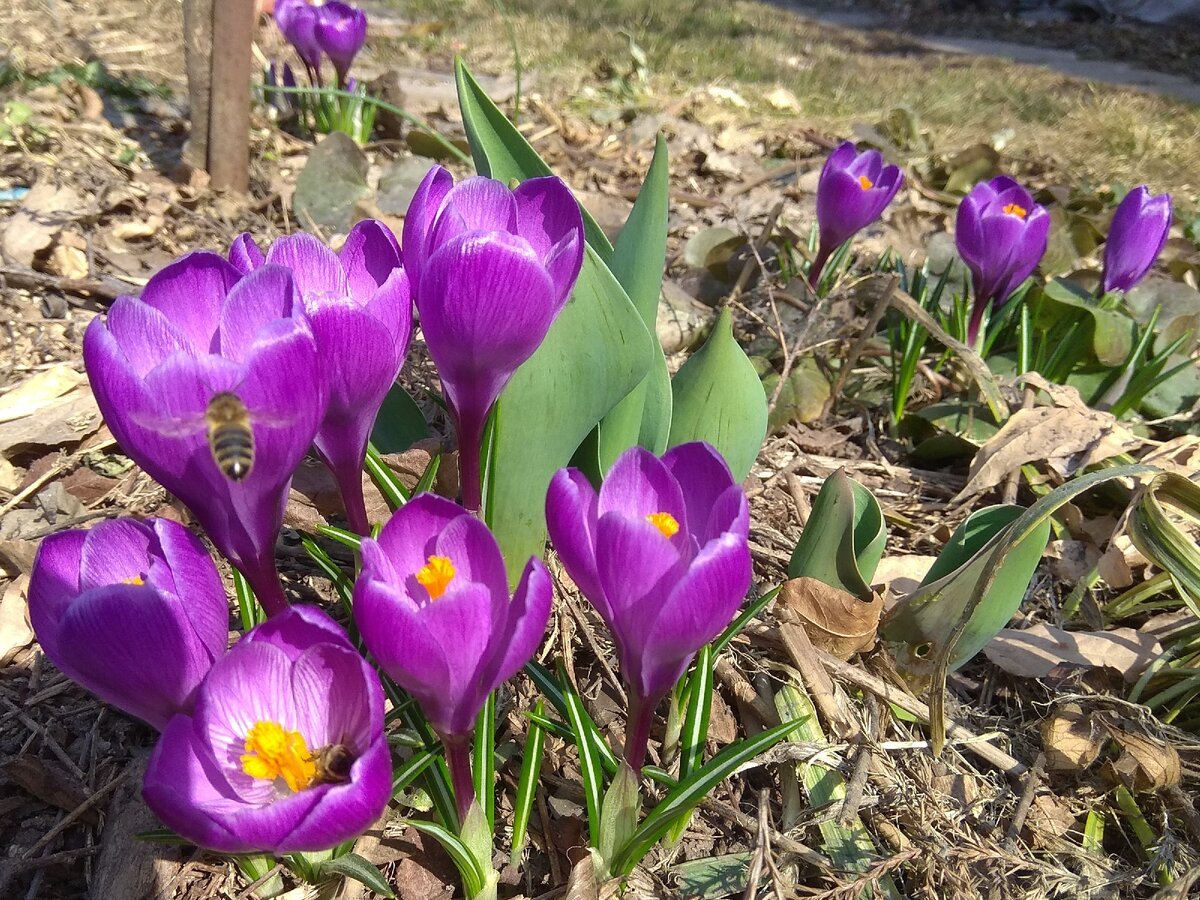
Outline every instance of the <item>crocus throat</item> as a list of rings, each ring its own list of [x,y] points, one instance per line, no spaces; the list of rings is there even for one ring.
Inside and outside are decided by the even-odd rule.
[[[428,557],[427,564],[417,571],[415,575],[416,581],[425,588],[431,599],[436,599],[443,595],[450,583],[456,575],[456,571],[449,557],[433,555]]]
[[[874,187],[874,183],[865,175],[859,175],[858,180],[860,187],[864,190],[868,190]]]
[[[1023,207],[1015,203],[1008,203],[1003,208],[1003,212],[1017,217],[1023,219],[1027,218],[1028,211]]]
[[[140,575],[136,575],[123,580],[123,584],[138,586],[144,585],[144,579]]]
[[[670,538],[674,536],[679,530],[679,523],[669,512],[656,512],[646,516],[646,519],[658,529],[665,537]]]
[[[245,739],[244,749],[248,752],[240,757],[243,771],[252,778],[275,781],[281,778],[291,791],[297,792],[310,786],[316,774],[316,764],[302,735],[297,731],[286,731],[279,723],[268,721],[257,721]]]

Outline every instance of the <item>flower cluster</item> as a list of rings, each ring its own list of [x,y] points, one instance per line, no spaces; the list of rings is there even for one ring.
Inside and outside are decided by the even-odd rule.
[[[513,592],[497,540],[480,518],[480,446],[487,417],[516,369],[535,352],[571,293],[584,253],[582,216],[569,190],[556,178],[535,178],[514,189],[480,176],[455,184],[447,171],[435,166],[417,192],[405,222],[404,253],[387,227],[371,219],[357,224],[337,253],[305,233],[262,246],[243,233],[224,255],[195,251],[158,272],[138,297],[122,297],[85,332],[84,357],[98,404],[125,453],[185,502],[218,550],[241,572],[270,616],[227,649],[229,602],[214,563],[196,537],[176,522],[119,520],[50,537],[42,544],[30,585],[31,617],[46,653],[63,671],[111,703],[162,732],[145,777],[144,796],[162,821],[192,842],[228,853],[317,851],[354,836],[377,818],[391,794],[380,678],[333,620],[315,608],[289,605],[276,571],[274,550],[292,473],[311,446],[337,479],[351,528],[361,536],[361,570],[353,591],[353,617],[364,645],[387,676],[412,697],[443,744],[462,821],[474,803],[470,740],[488,696],[526,664],[542,641],[551,611],[552,581],[542,560],[529,558]],[[567,567],[613,631],[633,702],[625,757],[640,770],[655,709],[701,646],[729,623],[750,581],[747,502],[719,454],[706,444],[686,444],[660,458],[635,447],[618,459],[599,494],[573,469],[558,473],[546,502],[551,534]],[[362,471],[373,420],[403,365],[414,326],[414,305],[458,434],[463,504],[422,493],[397,510],[374,539],[363,499]]]
[[[284,36],[292,45],[307,69],[310,80],[314,85],[320,85],[322,61],[327,57],[335,69],[338,87],[348,88],[347,78],[351,64],[365,42],[368,24],[366,13],[339,0],[331,0],[319,6],[313,6],[306,0],[277,0],[274,9],[275,22]]]

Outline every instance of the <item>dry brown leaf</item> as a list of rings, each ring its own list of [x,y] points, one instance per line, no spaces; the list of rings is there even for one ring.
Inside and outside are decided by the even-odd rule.
[[[22,575],[7,586],[0,600],[0,667],[8,664],[17,653],[33,641],[34,634],[29,621],[27,604],[25,594],[29,580],[28,575]]]
[[[15,493],[18,489],[24,477],[24,472],[11,464],[8,460],[0,455],[0,490],[4,491],[10,494]]]
[[[1161,646],[1153,636],[1127,628],[1096,632],[1076,631],[1070,632],[1044,623],[1025,629],[1003,629],[983,649],[990,661],[1008,673],[1021,677],[1043,678],[1059,666],[1092,668],[1105,667],[1117,669],[1128,682],[1135,681],[1141,672],[1163,653]]]
[[[967,484],[953,500],[959,502],[997,485],[1013,471],[1030,462],[1045,461],[1061,475],[1066,476],[1087,465],[1140,446],[1143,442],[1116,421],[1112,414],[1081,407],[1035,407],[1016,411],[993,437],[986,442],[973,459]]]
[[[1044,554],[1049,560],[1048,567],[1053,575],[1063,581],[1074,582],[1081,580],[1094,568],[1100,556],[1099,551],[1091,542],[1071,540],[1057,540],[1050,542]]]
[[[1067,703],[1059,706],[1053,714],[1041,722],[1041,733],[1047,768],[1053,771],[1081,771],[1092,765],[1098,757],[1104,745],[1105,737],[1094,716],[1085,712],[1078,703]]]
[[[73,279],[82,279],[87,277],[90,273],[87,257],[84,252],[77,248],[61,244],[56,244],[51,251],[46,267],[47,271],[64,278]]]
[[[52,403],[84,382],[87,378],[68,363],[60,363],[30,376],[0,398],[0,423],[27,416]]]
[[[937,557],[920,555],[892,556],[888,555],[881,560],[874,574],[872,586],[883,595],[885,604],[893,598],[908,595],[916,589],[935,561]]]
[[[801,108],[800,102],[793,92],[781,86],[776,87],[764,95],[763,99],[773,108],[780,111],[799,112]]]
[[[48,762],[30,754],[9,759],[2,767],[5,774],[11,781],[33,796],[64,811],[73,812],[89,798],[89,791],[79,779],[56,763]],[[94,808],[84,811],[80,817],[83,821],[93,824],[99,822],[99,811]]]
[[[1173,471],[1190,478],[1200,467],[1200,436],[1188,434],[1179,436],[1159,446],[1142,457],[1140,463],[1154,465],[1169,471]]]
[[[64,227],[82,217],[87,209],[87,201],[73,188],[66,185],[55,185],[49,182],[38,182],[26,195],[19,209],[9,219],[0,244],[4,255],[9,261],[31,268],[36,255],[50,246],[56,236]]]
[[[1104,722],[1108,732],[1121,748],[1120,756],[1110,765],[1111,775],[1135,792],[1154,792],[1178,785],[1181,777],[1181,768],[1179,754],[1171,744],[1145,734],[1127,730],[1116,723]]]
[[[1108,586],[1117,589],[1129,588],[1133,583],[1133,575],[1124,553],[1114,544],[1110,544],[1097,562],[1097,567],[1100,575]]]
[[[35,413],[0,424],[0,454],[10,458],[36,447],[57,447],[77,443],[97,431],[102,423],[102,417],[88,384],[81,384],[71,392],[38,409]]]
[[[868,649],[875,643],[883,603],[881,595],[874,594],[870,602],[864,602],[849,593],[809,577],[790,579],[782,585],[776,613],[781,622],[803,625],[814,646],[846,661],[857,652]]]

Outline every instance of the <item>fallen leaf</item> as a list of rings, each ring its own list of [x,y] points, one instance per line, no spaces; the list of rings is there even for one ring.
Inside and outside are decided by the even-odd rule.
[[[48,272],[61,277],[71,279],[82,279],[87,277],[90,273],[87,257],[83,251],[75,247],[59,243],[54,245],[50,253],[46,268]]]
[[[1190,477],[1200,468],[1200,436],[1188,434],[1176,437],[1155,448],[1141,458],[1139,463],[1152,465]]]
[[[919,585],[935,561],[937,557],[916,555],[898,556],[889,555],[881,559],[873,577],[872,587],[878,590],[887,604],[889,598],[905,596],[913,592]]]
[[[785,582],[782,586],[776,613],[781,622],[803,625],[815,647],[846,660],[857,652],[868,649],[875,643],[883,602],[879,594],[873,594],[871,602],[864,602],[847,592],[810,577],[799,577]]]
[[[1067,703],[1059,706],[1054,713],[1041,722],[1041,734],[1047,768],[1053,771],[1082,771],[1092,765],[1098,757],[1104,745],[1105,737],[1093,715],[1085,712],[1078,703]]]
[[[1075,582],[1083,579],[1097,564],[1100,554],[1094,545],[1086,541],[1066,540],[1051,541],[1044,554],[1049,561],[1048,567],[1053,575],[1063,581]]]
[[[80,373],[69,363],[62,363],[39,372],[27,378],[0,398],[0,423],[27,416],[48,405],[86,381],[86,377]]]
[[[1133,582],[1132,572],[1123,552],[1114,544],[1110,544],[1097,562],[1097,567],[1100,575],[1108,586],[1117,589],[1122,589],[1132,586]]]
[[[33,413],[0,424],[0,454],[12,459],[21,453],[36,447],[57,447],[77,443],[97,431],[102,423],[102,418],[89,386],[83,383],[73,391],[39,408]]]
[[[1103,722],[1108,732],[1120,747],[1121,752],[1117,759],[1110,764],[1111,775],[1135,792],[1154,792],[1179,785],[1181,775],[1181,766],[1179,754],[1171,744],[1145,734],[1127,730],[1114,723]]]
[[[25,594],[29,580],[28,575],[21,575],[7,586],[0,600],[0,667],[6,666],[18,652],[32,642],[34,634],[30,625]]]
[[[1070,632],[1043,623],[1027,629],[1003,629],[983,649],[990,661],[1008,673],[1021,677],[1043,678],[1059,666],[1090,668],[1108,667],[1119,671],[1128,682],[1135,681],[1143,670],[1162,655],[1162,647],[1154,637],[1128,628],[1097,632],[1077,631]]]
[[[984,444],[972,461],[967,485],[952,500],[958,503],[995,486],[1024,464],[1044,460],[1064,477],[1088,465],[1140,446],[1141,442],[1109,413],[1078,407],[1055,407],[1018,409],[993,437]]]
[[[25,197],[17,211],[9,218],[0,247],[8,261],[32,268],[36,255],[50,246],[56,236],[64,227],[82,217],[88,208],[85,200],[73,187],[43,182],[36,183]]]
[[[90,797],[86,787],[79,779],[56,764],[44,761],[35,756],[23,755],[6,762],[2,767],[5,774],[13,783],[44,802],[68,812],[73,812]],[[95,825],[99,820],[99,809],[92,808],[83,812],[79,817],[84,822]]]

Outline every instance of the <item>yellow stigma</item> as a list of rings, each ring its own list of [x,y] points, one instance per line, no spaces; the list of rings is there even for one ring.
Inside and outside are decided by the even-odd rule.
[[[665,537],[670,538],[674,536],[679,530],[679,523],[670,513],[664,512],[656,512],[646,516],[646,519],[658,529]]]
[[[858,181],[862,189],[865,190],[871,189],[874,185],[872,181],[868,177],[864,176],[859,176]]]
[[[123,583],[129,585],[140,586],[145,584],[143,579],[140,575],[136,575],[129,578],[124,579]]]
[[[1028,211],[1023,207],[1014,203],[1004,205],[1003,210],[1004,213],[1016,216],[1019,218],[1024,219],[1028,215]]]
[[[246,738],[244,746],[247,753],[241,757],[243,771],[252,778],[274,781],[281,777],[291,791],[296,792],[309,787],[316,773],[316,766],[303,737],[298,731],[285,731],[279,723],[267,721],[257,721]]]
[[[449,557],[435,555],[428,557],[427,564],[415,573],[415,578],[427,591],[431,599],[437,599],[443,594],[457,573]]]

